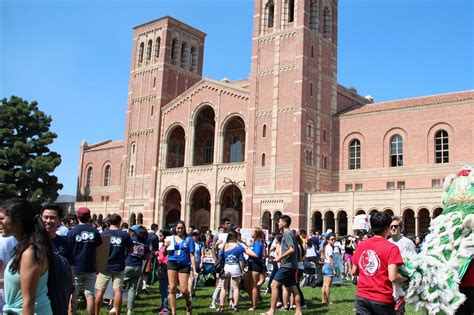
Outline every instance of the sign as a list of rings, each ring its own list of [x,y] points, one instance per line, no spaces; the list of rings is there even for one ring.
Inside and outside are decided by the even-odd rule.
[[[110,245],[110,241],[111,235],[107,235],[102,237],[102,244],[97,247],[96,248],[96,272],[105,272],[107,267],[109,253]]]
[[[370,219],[369,221],[370,216],[365,214],[361,214],[354,217],[353,231],[354,230],[363,230],[368,231],[370,228]]]

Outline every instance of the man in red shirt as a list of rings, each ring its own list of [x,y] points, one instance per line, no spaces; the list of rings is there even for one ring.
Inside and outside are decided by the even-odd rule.
[[[373,314],[395,314],[395,304],[393,296],[393,288],[392,283],[397,283],[409,280],[398,273],[398,267],[404,263],[398,247],[394,244],[390,243],[386,238],[389,231],[392,220],[391,216],[386,213],[379,211],[370,216],[371,231],[375,234],[373,237],[363,241],[358,245],[352,258],[353,265],[352,270],[353,275],[359,275],[355,304],[356,310],[356,314],[360,315]]]

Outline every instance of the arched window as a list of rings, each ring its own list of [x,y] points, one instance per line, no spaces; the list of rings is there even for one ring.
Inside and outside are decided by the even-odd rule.
[[[160,51],[161,39],[159,36],[155,41],[155,53],[154,51],[155,58],[159,58],[160,54]]]
[[[172,40],[171,51],[171,60],[172,62],[176,62],[178,51],[178,41],[175,39]]]
[[[332,27],[332,19],[330,10],[326,7],[324,10],[323,19],[323,37],[327,39],[331,39]]]
[[[295,6],[295,1],[293,0],[288,0],[288,22],[294,22]]]
[[[137,224],[141,224],[139,225],[143,224],[143,214],[141,213],[140,212],[137,216]]]
[[[273,28],[274,24],[274,4],[272,0],[270,0],[266,5],[266,13],[267,17],[266,22],[266,27],[269,28]]]
[[[197,72],[197,50],[195,47],[191,47],[190,52],[188,58],[188,62],[190,71],[195,72]]]
[[[306,133],[307,137],[312,138],[314,138],[314,126],[312,122],[311,121],[307,123],[307,131]]]
[[[390,166],[393,167],[403,166],[403,138],[398,134],[395,135],[390,138]]]
[[[319,20],[318,5],[317,0],[312,0],[310,4],[310,19],[309,23],[310,29],[314,31],[318,31],[319,25]]]
[[[320,161],[320,167],[321,169],[325,169],[326,171],[327,167],[327,157],[324,155],[322,155]]]
[[[139,48],[138,55],[138,59],[139,63],[142,63],[143,61],[144,48],[144,44],[145,43],[141,42]]]
[[[313,166],[314,163],[313,152],[312,150],[306,150],[306,165],[309,166]]]
[[[132,142],[130,151],[131,155],[134,155],[136,152],[136,145],[137,144],[133,143]]]
[[[153,41],[150,39],[148,42],[147,46],[146,57],[147,60],[151,60],[152,50],[152,45]]]
[[[204,164],[212,164],[213,162],[214,143],[213,140],[210,139],[206,141],[204,145],[204,149],[203,154],[204,154],[203,159]]]
[[[262,127],[262,136],[264,139],[267,135],[267,127],[265,123]]]
[[[108,186],[110,185],[111,177],[111,166],[109,165],[107,165],[104,170],[104,186]]]
[[[131,165],[130,168],[130,176],[134,176],[135,173],[133,172],[135,172],[134,167],[134,165]]]
[[[444,130],[440,130],[436,132],[435,137],[435,163],[440,164],[445,163],[449,163],[449,142],[448,133]]]
[[[361,151],[360,141],[357,139],[355,139],[350,142],[349,147],[349,169],[353,170],[354,169],[360,169],[360,165],[361,165],[360,161]]]
[[[188,65],[186,65],[187,57],[187,45],[186,43],[182,43],[181,50],[181,67],[184,68]]]
[[[86,187],[91,187],[92,185],[93,173],[93,169],[91,165],[87,170],[86,175]]]
[[[243,160],[243,152],[242,143],[240,137],[236,136],[237,137],[233,137],[231,146],[230,147],[230,162],[242,162]]]
[[[262,167],[266,166],[266,157],[265,153],[262,153],[261,160],[261,165]]]

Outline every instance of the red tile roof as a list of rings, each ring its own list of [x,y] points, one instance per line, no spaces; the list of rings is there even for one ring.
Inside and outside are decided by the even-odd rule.
[[[456,92],[450,93],[427,96],[412,98],[390,101],[368,104],[360,107],[353,110],[350,110],[341,114],[342,117],[347,116],[369,113],[410,108],[455,102],[470,100],[474,100],[474,90],[469,90],[467,91]]]

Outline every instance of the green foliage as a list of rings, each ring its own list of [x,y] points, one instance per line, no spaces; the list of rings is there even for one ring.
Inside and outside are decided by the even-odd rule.
[[[38,104],[35,100],[31,103],[13,95],[9,101],[5,98],[1,100],[0,109],[0,199],[15,197],[25,198],[34,203],[38,203],[55,200],[58,195],[58,191],[64,186],[58,182],[57,177],[50,174],[61,162],[61,158],[58,153],[50,151],[48,147],[53,142],[57,135],[49,130],[52,118],[38,109]]]

